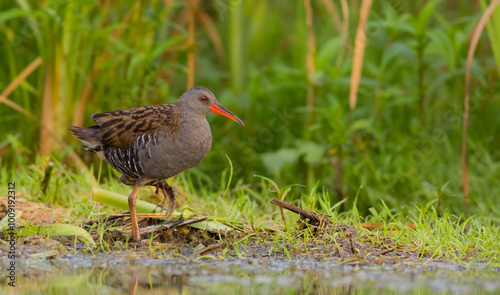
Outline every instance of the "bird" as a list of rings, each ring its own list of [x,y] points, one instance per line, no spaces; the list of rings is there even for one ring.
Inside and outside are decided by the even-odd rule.
[[[99,158],[108,163],[115,169],[121,173],[120,181],[126,185],[134,187],[128,198],[132,229],[132,240],[137,243],[141,242],[135,205],[138,192],[145,186],[155,186],[157,197],[161,190],[164,197],[162,205],[163,212],[168,197],[169,205],[165,215],[170,218],[176,206],[175,193],[173,189],[168,183],[168,179],[188,169],[198,165],[206,156],[212,147],[212,133],[206,117],[209,113],[220,114],[244,126],[244,122],[234,114],[220,104],[214,94],[204,86],[196,86],[184,92],[174,104],[165,104],[145,106],[129,109],[93,114],[92,118],[96,125],[88,127],[71,126],[69,129],[78,140],[82,142],[85,150],[96,153]]]

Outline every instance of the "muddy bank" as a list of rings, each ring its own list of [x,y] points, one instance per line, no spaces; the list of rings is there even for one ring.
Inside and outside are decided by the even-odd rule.
[[[97,255],[119,255],[119,257],[133,256],[156,259],[195,259],[206,256],[220,260],[240,259],[238,260],[272,259],[298,261],[306,260],[357,265],[390,265],[405,264],[452,263],[461,262],[480,265],[488,262],[475,259],[473,250],[463,256],[461,260],[445,261],[429,253],[424,252],[414,245],[402,243],[396,239],[365,230],[367,225],[349,225],[339,222],[333,222],[328,216],[307,211],[273,198],[272,203],[300,215],[300,220],[287,230],[268,228],[255,228],[250,224],[213,221],[208,221],[206,216],[182,216],[166,221],[163,214],[146,214],[139,221],[142,242],[136,245],[130,242],[130,221],[127,213],[108,216],[100,219],[77,223],[93,244],[87,243],[70,235],[51,237],[34,235],[16,236],[16,258],[42,258],[51,259],[76,255],[88,255],[90,260]],[[33,218],[34,212],[49,212],[44,215],[54,216],[50,209],[26,202],[25,211],[33,214],[23,214],[23,218]],[[0,233],[0,239],[6,241],[12,239],[13,232],[7,230]],[[4,242],[0,247],[0,253],[8,253],[10,245]],[[394,233],[398,235],[404,230],[394,226]],[[416,230],[415,225],[403,226],[408,230]]]

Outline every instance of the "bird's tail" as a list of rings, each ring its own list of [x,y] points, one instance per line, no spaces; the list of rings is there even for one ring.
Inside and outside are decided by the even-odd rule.
[[[100,140],[100,132],[97,126],[93,126],[88,128],[82,127],[73,126],[68,129],[73,132],[74,136],[83,143],[85,150],[92,152],[98,152],[103,150],[104,143]]]

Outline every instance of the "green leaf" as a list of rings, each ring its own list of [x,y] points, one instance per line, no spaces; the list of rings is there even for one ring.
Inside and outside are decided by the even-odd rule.
[[[352,124],[347,133],[348,134],[350,134],[358,130],[369,130],[371,129],[373,124],[372,120],[366,119],[361,119],[357,120]]]
[[[0,12],[0,23],[2,23],[8,20],[19,17],[23,17],[28,16],[30,15],[30,11],[18,8],[14,8],[16,9],[12,9],[2,12]]]
[[[9,219],[12,218],[11,221],[14,220],[19,220],[23,212],[21,210],[17,210],[13,212],[14,214],[14,216],[9,217],[8,214],[0,221],[0,232],[8,227],[9,227]]]
[[[311,141],[297,141],[297,145],[300,155],[304,155],[304,161],[309,164],[316,164],[320,163],[323,158],[324,152],[325,152],[325,148],[323,146]]]
[[[204,222],[192,223],[194,224],[189,224],[190,227],[196,228],[201,230],[205,230],[219,232],[231,231],[235,229],[216,221],[202,221]]]
[[[33,226],[15,230],[8,233],[12,233],[21,237],[35,234],[44,236],[48,237],[63,236],[77,236],[81,238],[85,241],[94,245],[96,244],[93,239],[87,231],[80,227],[74,225],[68,224],[53,224],[49,225]]]
[[[273,152],[266,153],[262,155],[262,160],[264,164],[268,171],[275,175],[278,175],[286,164],[292,163],[297,161],[300,155],[297,150],[288,148],[284,148],[277,151]]]
[[[94,187],[92,191],[92,200],[98,202],[125,210],[129,210],[128,200],[128,196],[106,190],[96,187]],[[160,213],[161,208],[159,206],[140,200],[136,200],[136,209],[137,213]]]
[[[229,190],[230,185],[232,181],[233,173],[233,165],[231,160],[227,154],[226,153],[226,158],[228,159],[230,167],[230,173],[229,178],[227,183],[226,188],[224,192],[223,197],[224,198]]]
[[[260,175],[254,175],[254,177],[258,177],[263,179],[269,182],[273,187],[275,191],[275,192],[279,194],[280,193],[280,189],[277,183],[271,179],[267,177]]]
[[[281,196],[279,196],[282,201],[285,199],[286,195],[290,192],[293,187],[304,187],[304,185],[296,184],[291,184],[282,188],[281,191],[283,192]]]
[[[328,62],[332,56],[336,56],[338,53],[343,44],[341,36],[337,36],[330,39],[323,44],[319,49],[317,55],[317,69],[318,71],[326,67],[330,67],[331,66]]]
[[[405,59],[407,59],[409,55],[414,55],[414,53],[405,43],[399,42],[393,42],[388,48],[384,50],[384,53],[382,59],[381,68],[380,66],[381,75],[384,75],[386,67],[386,66],[390,65],[394,66],[394,62],[398,57],[402,57]]]
[[[162,53],[167,49],[182,39],[183,39],[187,36],[183,35],[177,35],[179,36],[172,37],[161,43],[155,48],[151,54],[150,58],[154,59],[156,57]]]
[[[433,14],[436,8],[442,1],[443,0],[430,0],[432,1],[428,1],[424,7],[420,12],[417,19],[415,24],[416,32],[417,35],[425,35],[425,32],[427,28],[427,23],[430,18]]]
[[[132,57],[132,58],[129,65],[128,64],[127,75],[128,78],[132,78],[136,68],[140,68],[137,66],[140,66],[143,61],[144,63],[144,55],[142,54],[137,54]]]
[[[108,39],[110,43],[112,43],[115,47],[117,49],[120,51],[133,55],[135,55],[137,54],[136,50],[135,50],[131,47],[125,42],[121,39],[120,39],[113,37],[109,37]]]
[[[86,6],[93,7],[97,5],[95,4],[97,4],[95,0],[73,0],[74,3],[80,6]]]
[[[429,35],[431,42],[426,49],[427,52],[431,54],[436,54],[444,58],[449,68],[451,73],[453,73],[455,69],[455,54],[452,43],[449,36],[442,30],[434,30],[430,32],[429,31]]]

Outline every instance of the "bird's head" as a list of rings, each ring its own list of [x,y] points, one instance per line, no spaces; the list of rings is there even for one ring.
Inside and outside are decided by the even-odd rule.
[[[195,86],[182,94],[182,95],[176,102],[177,107],[179,107],[180,111],[186,114],[191,116],[196,115],[205,116],[211,112],[219,114],[231,119],[240,124],[244,126],[244,122],[235,115],[220,104],[217,100],[215,96],[211,91],[204,87],[200,86]]]

